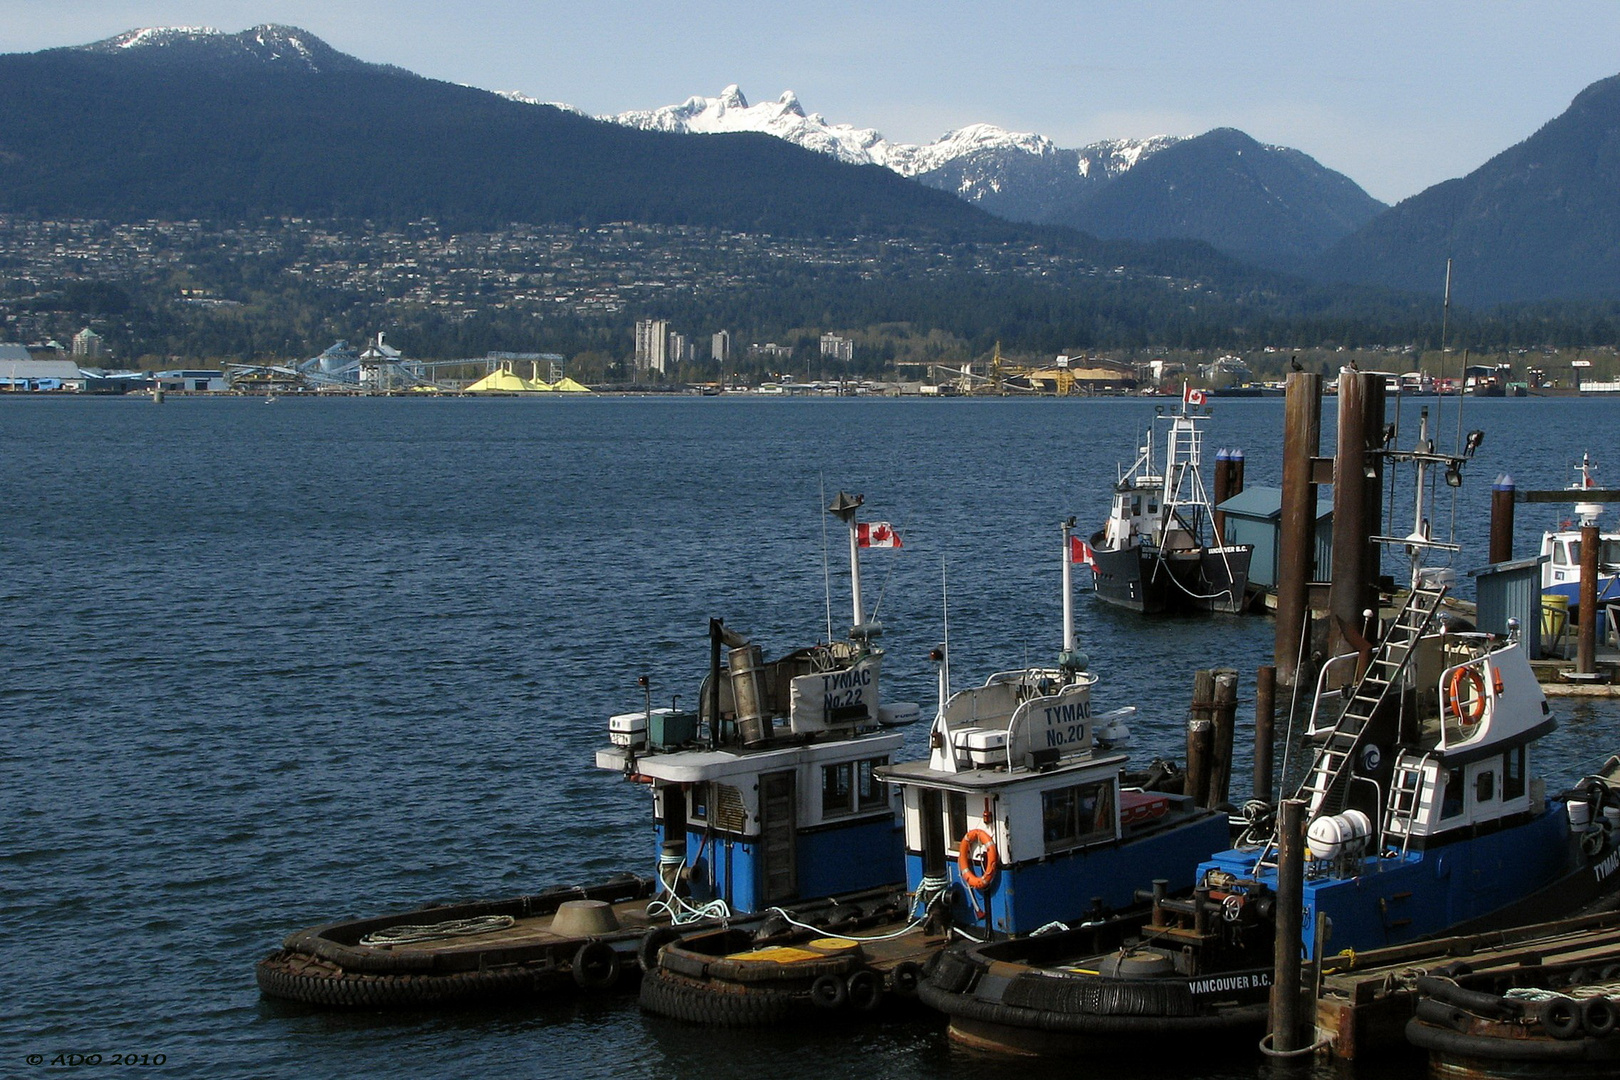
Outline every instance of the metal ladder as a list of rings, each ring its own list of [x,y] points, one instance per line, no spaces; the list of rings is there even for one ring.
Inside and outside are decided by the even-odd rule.
[[[1415,644],[1431,622],[1445,594],[1446,586],[1415,586],[1380,643],[1335,726],[1318,749],[1311,767],[1294,798],[1308,800],[1310,818],[1337,813],[1345,807],[1353,758],[1370,721],[1399,682]]]
[[[1392,775],[1390,799],[1384,831],[1386,835],[1394,831],[1397,824],[1403,839],[1402,848],[1403,856],[1407,853],[1414,823],[1420,806],[1426,766],[1432,754],[1426,753],[1414,763],[1404,753],[1397,761]]]

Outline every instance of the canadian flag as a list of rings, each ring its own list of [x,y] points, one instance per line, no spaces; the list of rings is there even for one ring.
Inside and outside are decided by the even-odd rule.
[[[1191,388],[1189,384],[1184,383],[1184,404],[1192,406],[1202,406],[1206,404],[1207,396],[1205,390]]]
[[[858,546],[862,548],[891,548],[896,549],[904,547],[901,539],[888,522],[874,522],[870,523],[856,523]]]
[[[1070,558],[1072,563],[1083,564],[1095,569],[1095,560],[1094,551],[1089,544],[1077,536],[1070,536]]]

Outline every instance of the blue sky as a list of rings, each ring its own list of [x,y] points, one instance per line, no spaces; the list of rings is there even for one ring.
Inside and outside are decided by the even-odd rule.
[[[464,0],[343,0],[0,0],[0,53],[90,42],[139,25],[205,25],[232,32],[269,21],[298,25],[361,59],[396,64],[427,76],[570,103],[595,114],[656,107],[738,83],[752,102],[790,90],[829,120],[876,128],[893,141],[922,142],[976,120],[1046,135],[1065,147],[1108,138],[1197,133],[1219,126],[1238,127],[1261,141],[1299,148],[1390,202],[1471,170],[1555,117],[1589,83],[1620,72],[1620,2],[1390,2],[1092,2],[970,3],[942,0],[856,4],[806,0],[795,3]]]

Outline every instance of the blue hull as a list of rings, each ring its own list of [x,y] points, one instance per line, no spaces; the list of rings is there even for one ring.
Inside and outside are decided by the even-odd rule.
[[[1400,944],[1485,922],[1580,869],[1583,864],[1576,838],[1570,835],[1565,807],[1557,802],[1545,813],[1525,824],[1392,858],[1367,858],[1359,876],[1308,879],[1305,886],[1305,918],[1301,934],[1307,957],[1313,957],[1317,923],[1323,915],[1331,921],[1325,949],[1329,955],[1350,949],[1358,951]],[[1208,862],[1199,870],[1220,869],[1241,878],[1256,877],[1274,889],[1277,874],[1273,867],[1254,874],[1254,851],[1227,851]]]
[[[699,903],[723,898],[734,914],[752,914],[791,900],[813,900],[902,883],[906,876],[901,826],[890,818],[800,832],[795,838],[795,889],[792,896],[765,897],[765,869],[757,838],[740,838],[689,830],[686,839],[692,898]],[[659,827],[656,838],[661,846],[665,833]]]
[[[959,925],[987,927],[998,936],[1023,936],[1054,921],[1070,921],[1087,916],[1097,900],[1107,909],[1120,910],[1136,904],[1135,891],[1148,885],[1153,878],[1167,878],[1171,891],[1191,890],[1197,865],[1231,841],[1226,815],[1214,814],[1156,833],[1004,867],[985,893],[975,892],[963,884],[956,861],[947,862],[947,877],[956,887],[954,916]],[[918,882],[924,875],[920,853],[906,854],[907,881]],[[968,894],[981,905],[976,911]]]

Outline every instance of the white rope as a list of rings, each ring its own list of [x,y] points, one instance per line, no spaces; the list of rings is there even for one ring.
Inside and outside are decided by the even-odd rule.
[[[767,909],[780,916],[792,926],[817,933],[821,936],[840,940],[856,942],[871,942],[895,939],[910,933],[923,925],[926,920],[922,919],[914,920],[899,930],[884,935],[856,936],[823,929],[795,919],[779,906]]]
[[[671,891],[672,901],[656,900],[649,902],[646,909],[649,916],[667,914],[672,925],[681,925],[704,920],[722,920],[730,918],[732,914],[724,899],[716,899],[695,907]]]
[[[684,859],[672,856],[668,857],[661,856],[658,871],[658,877],[665,890],[666,899],[656,899],[648,903],[646,911],[650,915],[667,914],[672,924],[677,926],[704,920],[724,920],[731,918],[731,911],[725,900],[717,898],[695,907],[679,894],[671,878],[679,873],[684,866]]]
[[[912,896],[908,911],[915,912],[920,905],[922,913],[913,917],[904,928],[887,934],[862,936],[849,935],[823,929],[795,919],[779,906],[768,909],[779,915],[792,926],[811,931],[823,936],[847,941],[860,942],[889,940],[907,935],[925,924],[930,910],[944,899],[950,885],[945,878],[924,876]]]
[[[441,940],[457,937],[489,933],[511,927],[515,922],[515,917],[503,915],[491,915],[446,921],[433,924],[404,924],[377,930],[361,938],[359,944],[369,946],[389,946]]]

